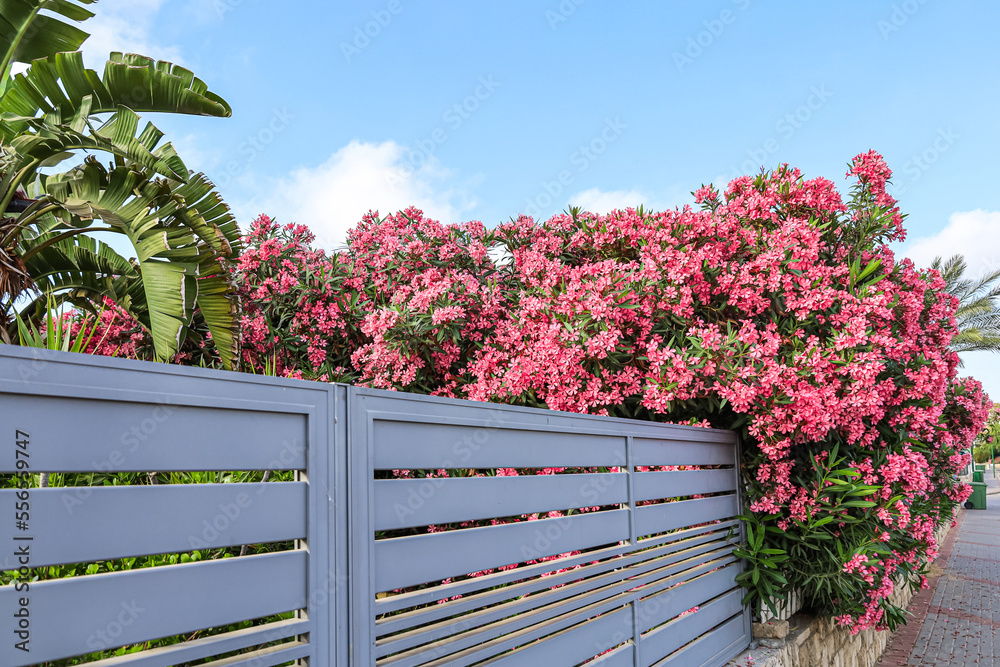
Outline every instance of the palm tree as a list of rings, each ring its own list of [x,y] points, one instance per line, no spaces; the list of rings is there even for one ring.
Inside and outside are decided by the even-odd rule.
[[[0,0],[0,263],[0,336],[13,326],[14,306],[28,293],[44,292],[85,307],[110,297],[134,316],[150,332],[158,358],[169,358],[179,349],[196,320],[207,328],[225,367],[236,358],[236,300],[225,270],[240,250],[239,230],[227,206],[204,175],[192,173],[156,127],[148,123],[140,130],[138,113],[161,112],[226,117],[232,114],[229,105],[184,67],[132,54],[112,53],[102,76],[85,67],[77,49],[89,35],[56,16],[79,22],[94,15],[83,6],[95,0]],[[97,231],[121,234],[131,242],[137,257],[129,261],[87,234]],[[62,174],[47,170],[84,151],[90,156]],[[30,64],[25,73],[10,77],[13,62]],[[43,293],[24,312],[35,313],[47,297]],[[93,154],[105,154],[112,160],[105,166]]]
[[[959,304],[956,316],[958,333],[953,338],[950,345],[951,349],[957,352],[984,351],[1000,352],[1000,309],[997,302],[1000,294],[1000,270],[994,270],[974,279],[966,279],[964,275],[968,267],[963,255],[957,253],[943,263],[941,257],[936,257],[931,264],[931,268],[939,271],[946,284],[945,290],[959,299]]]

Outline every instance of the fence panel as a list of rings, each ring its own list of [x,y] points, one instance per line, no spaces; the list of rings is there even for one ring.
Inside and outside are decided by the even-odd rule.
[[[331,664],[330,636],[339,623],[346,633],[346,590],[341,604],[336,604],[336,568],[347,566],[331,558],[331,533],[339,530],[326,499],[336,497],[328,474],[337,448],[329,446],[335,395],[326,387],[308,383],[2,346],[0,353],[0,473],[92,473],[98,481],[114,472],[295,471],[297,482],[95,486],[0,490],[0,540],[5,546],[0,571],[64,565],[80,575],[45,581],[17,581],[0,589],[4,641],[0,643],[0,664],[14,667],[61,659],[172,636],[199,639],[92,663],[162,667],[258,647],[226,662],[237,665],[249,660],[258,667],[307,658],[318,664]],[[275,543],[274,553],[130,569],[131,557],[190,552],[259,543]],[[116,571],[85,575],[88,567],[116,559]],[[231,629],[252,620],[254,627]],[[315,605],[318,592],[329,599]]]
[[[733,581],[741,566],[731,551],[740,534],[736,436],[727,432],[590,416],[0,346],[0,474],[72,473],[91,480],[84,486],[0,490],[0,570],[32,575],[51,565],[75,576],[24,582],[21,575],[0,589],[0,625],[8,638],[28,637],[29,653],[10,640],[0,643],[0,664],[18,667],[174,636],[177,642],[88,664],[135,667],[163,667],[203,660],[209,665],[393,665],[721,665],[750,642],[750,616]],[[223,552],[233,557],[194,561],[157,559],[154,566],[130,569],[136,557]],[[218,483],[145,483],[157,474]],[[261,471],[293,471],[292,481],[260,480]],[[241,545],[269,545],[270,552],[235,556]],[[93,573],[113,560],[115,572]]]
[[[350,388],[344,416],[348,424],[351,496],[352,664],[401,667],[489,664],[721,665],[749,643],[750,619],[733,579],[742,567],[731,551],[740,534],[736,439],[732,433]]]

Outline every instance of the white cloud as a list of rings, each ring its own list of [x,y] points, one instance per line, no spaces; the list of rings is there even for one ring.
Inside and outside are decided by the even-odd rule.
[[[1000,267],[1000,211],[987,211],[979,209],[972,211],[955,213],[951,215],[945,228],[933,236],[914,238],[907,241],[899,254],[911,258],[918,267],[927,267],[935,257],[939,256],[945,259],[955,254],[963,254],[968,264],[968,275],[975,276]]]
[[[96,16],[81,24],[81,28],[92,35],[83,43],[84,61],[88,67],[101,72],[110,52],[115,51],[139,54],[179,64],[185,64],[178,46],[159,44],[153,36],[157,13],[166,0],[103,0],[91,7]]]
[[[464,189],[446,186],[445,180],[454,181],[454,175],[441,167],[433,157],[414,170],[407,162],[405,149],[394,141],[372,143],[355,140],[336,152],[321,165],[296,169],[283,178],[251,183],[255,191],[265,193],[244,203],[230,199],[235,212],[244,227],[257,214],[266,213],[281,222],[295,222],[307,225],[316,235],[319,246],[333,250],[343,247],[347,232],[370,210],[377,210],[382,216],[412,205],[422,209],[427,216],[443,223],[459,223],[463,215],[475,207],[476,202]]]

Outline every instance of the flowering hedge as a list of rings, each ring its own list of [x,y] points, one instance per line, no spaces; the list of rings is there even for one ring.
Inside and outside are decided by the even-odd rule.
[[[736,429],[743,433],[744,476],[749,498],[749,543],[740,553],[749,563],[743,582],[754,599],[801,587],[812,610],[858,629],[898,625],[905,617],[887,598],[902,579],[918,586],[926,563],[936,555],[935,530],[971,492],[953,476],[967,461],[960,452],[980,429],[989,408],[978,381],[956,378],[957,356],[946,349],[955,329],[955,301],[936,272],[917,270],[907,258],[898,262],[885,243],[904,238],[903,217],[885,188],[891,173],[878,153],[870,152],[855,157],[847,174],[856,180],[846,202],[826,178],[805,179],[790,167],[734,180],[723,194],[707,186],[694,193],[699,207],[654,213],[641,208],[596,215],[573,210],[540,223],[524,216],[490,230],[477,222],[445,227],[413,208],[384,218],[369,213],[349,235],[347,251],[331,255],[311,248],[313,236],[304,225],[280,225],[264,215],[252,223],[236,278],[243,292],[244,366],[262,372],[488,401]]]

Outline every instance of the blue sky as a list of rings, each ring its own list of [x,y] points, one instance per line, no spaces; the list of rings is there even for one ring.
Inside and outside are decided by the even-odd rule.
[[[88,63],[97,68],[112,48],[184,63],[234,107],[232,119],[153,117],[192,168],[208,173],[245,226],[257,212],[312,226],[324,245],[333,249],[368,208],[385,213],[413,203],[444,223],[478,219],[490,226],[524,212],[545,217],[575,203],[599,212],[640,203],[659,208],[688,203],[696,186],[788,162],[810,176],[825,176],[846,188],[846,164],[855,154],[875,148],[895,172],[893,190],[908,218],[909,240],[898,249],[924,266],[937,254],[965,253],[975,274],[1000,265],[1000,190],[996,186],[999,144],[997,70],[1000,54],[993,32],[1000,21],[1000,5],[966,0],[909,0],[893,2],[767,3],[757,0],[715,0],[697,3],[579,0],[472,2],[398,0],[278,3],[255,0],[101,0],[87,26],[95,36],[84,46]],[[967,356],[966,369],[1000,400],[1000,364],[985,354]]]

